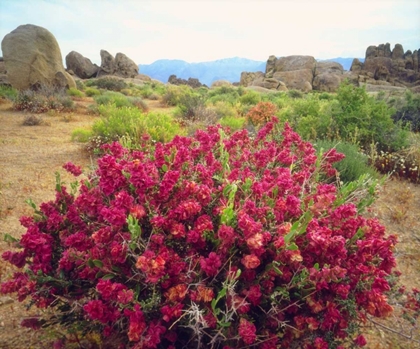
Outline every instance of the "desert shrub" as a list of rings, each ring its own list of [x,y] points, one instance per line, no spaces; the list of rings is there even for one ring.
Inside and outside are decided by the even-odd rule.
[[[230,116],[223,116],[218,122],[224,127],[228,128],[232,131],[236,131],[242,129],[246,126],[246,118],[244,117]]]
[[[276,106],[273,103],[269,102],[259,102],[255,107],[251,108],[247,114],[247,117],[250,122],[254,125],[261,125],[269,121],[275,114],[277,110]]]
[[[198,112],[205,108],[205,103],[203,99],[200,95],[193,93],[188,94],[184,94],[180,96],[178,101],[177,106],[179,110],[179,116],[183,118],[188,120],[192,120],[197,119]]]
[[[212,104],[211,107],[217,115],[219,118],[226,117],[234,117],[238,116],[237,114],[237,110],[230,103],[219,101],[220,102],[216,102],[213,106]]]
[[[84,92],[85,92],[85,95],[89,97],[97,96],[101,94],[101,92],[97,89],[93,87],[87,87]]]
[[[222,86],[212,89],[210,89],[207,94],[207,103],[210,104],[215,104],[218,102],[225,102],[230,104],[233,105],[237,104],[238,101],[240,96],[236,87],[230,86]]]
[[[142,98],[138,97],[129,97],[128,99],[130,103],[134,106],[138,108],[144,112],[146,112],[150,109],[149,108],[147,104]]]
[[[120,91],[126,88],[128,88],[128,84],[122,79],[111,77],[100,77],[102,78],[98,78],[87,80],[84,84],[89,87],[96,86],[97,88],[104,89],[112,91]]]
[[[114,105],[107,105],[105,106],[99,106],[99,111],[101,115],[100,119],[95,121],[92,127],[93,137],[99,137],[100,140],[107,143],[118,140],[123,137],[130,141],[133,147],[141,143],[143,134],[155,141],[169,142],[177,134],[181,135],[182,131],[180,127],[171,116],[165,114],[149,112],[145,114],[137,108],[131,107],[125,107],[119,108]]]
[[[118,92],[108,91],[100,95],[96,96],[93,97],[95,101],[98,105],[109,105],[113,104],[114,105],[118,108],[125,107],[129,107],[133,106],[133,105],[129,98],[126,96]]]
[[[45,123],[44,119],[41,117],[37,115],[26,115],[22,123],[23,126],[35,126],[44,125]]]
[[[302,91],[298,90],[297,90],[291,89],[293,90],[288,90],[287,92],[288,96],[294,99],[304,98],[302,97],[304,97],[304,93]]]
[[[193,90],[189,87],[185,85],[181,85],[183,86],[168,86],[165,93],[163,94],[162,99],[162,104],[166,106],[175,106],[179,104],[182,97],[186,95],[190,95],[193,94]]]
[[[84,97],[84,96],[83,92],[76,88],[70,88],[66,91],[67,93],[67,95],[74,97],[80,97],[78,98]]]
[[[93,132],[90,130],[82,128],[76,128],[76,129],[72,131],[71,138],[72,141],[75,141],[83,143],[89,142],[90,138],[93,136]]]
[[[393,110],[382,100],[377,100],[373,97],[368,95],[364,87],[357,87],[347,82],[341,84],[336,96],[339,103],[340,110],[335,116],[336,123],[341,139],[355,143],[365,147],[372,143],[376,143],[379,149],[395,151],[408,145],[408,132],[399,124],[395,124],[391,117]]]
[[[401,122],[405,124],[408,124],[410,129],[414,132],[420,132],[420,94],[414,94],[410,91],[407,91],[404,98],[399,99],[392,99],[389,104],[394,107],[394,111],[392,115],[392,119],[396,122]]]
[[[13,109],[21,111],[26,111],[34,113],[44,113],[50,110],[63,111],[69,111],[74,109],[74,103],[70,97],[66,95],[65,89],[58,89],[51,86],[42,85],[36,90],[24,90],[19,92],[13,102]]]
[[[77,89],[81,91],[84,91],[85,89],[85,85],[82,80],[77,79],[76,81],[75,79],[76,87]]]
[[[334,149],[345,155],[344,159],[334,164],[334,168],[337,169],[340,180],[345,183],[356,181],[362,176],[366,176],[367,175],[374,178],[379,178],[379,173],[370,165],[370,161],[367,155],[361,152],[356,145],[344,142],[338,142],[323,140],[318,140],[313,144],[317,151],[324,152]]]
[[[3,258],[21,270],[1,284],[1,293],[18,292],[20,302],[29,299],[31,305],[53,309],[53,317],[35,318],[25,323],[35,327],[61,323],[69,333],[99,333],[103,348],[268,348],[356,348],[366,344],[360,328],[368,317],[386,317],[393,311],[384,294],[390,289],[387,279],[395,265],[393,252],[396,236],[386,236],[383,228],[376,219],[363,216],[364,209],[375,191],[375,184],[339,187],[318,181],[322,174],[333,175],[332,163],[342,157],[332,149],[318,159],[311,144],[304,142],[286,125],[282,131],[269,121],[253,140],[244,130],[227,136],[217,127],[197,132],[194,138],[177,137],[171,142],[130,152],[117,143],[105,146],[106,154],[98,160],[98,169],[86,179],[73,183],[71,188],[80,188],[77,195],[70,193],[57,175],[56,198],[35,208],[34,217],[23,217],[20,222],[27,230],[19,240],[8,237],[20,250],[4,252]],[[82,172],[76,165],[66,164],[65,169],[77,176]]]
[[[258,93],[258,92],[250,90],[247,90],[245,93],[240,96],[239,101],[241,104],[248,105],[254,105],[261,101],[261,94]]]
[[[5,98],[13,101],[18,95],[18,91],[12,87],[11,86],[1,85],[0,86],[0,98]]]

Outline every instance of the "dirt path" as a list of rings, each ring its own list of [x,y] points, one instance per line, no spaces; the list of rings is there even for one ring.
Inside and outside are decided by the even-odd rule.
[[[21,215],[31,215],[32,210],[24,201],[30,197],[37,205],[54,197],[55,177],[54,172],[60,171],[63,181],[68,183],[74,179],[61,168],[63,164],[70,161],[88,170],[92,163],[88,154],[82,150],[82,145],[71,142],[71,131],[78,127],[86,127],[92,124],[95,118],[89,115],[61,114],[42,115],[45,125],[35,126],[21,126],[27,114],[11,111],[11,104],[3,103],[0,108],[0,254],[9,248],[2,238],[4,232],[19,237],[24,231],[18,222]],[[420,186],[402,182],[391,181],[384,186],[380,199],[375,205],[373,212],[387,228],[388,233],[398,234],[400,242],[396,248],[396,254],[398,258],[399,268],[404,274],[404,283],[408,286],[420,287]],[[0,295],[0,349],[39,349],[47,347],[52,335],[46,331],[35,332],[20,327],[19,323],[28,314],[23,306],[13,298]],[[372,349],[419,348],[415,343],[402,341],[399,336],[390,336],[385,332],[372,327],[366,331],[372,341],[368,348]],[[11,268],[0,260],[0,282],[5,280],[12,272]],[[163,110],[157,101],[150,101],[149,107],[153,110]],[[31,314],[36,314],[40,310],[32,309]],[[391,319],[388,325],[392,326],[396,323]]]

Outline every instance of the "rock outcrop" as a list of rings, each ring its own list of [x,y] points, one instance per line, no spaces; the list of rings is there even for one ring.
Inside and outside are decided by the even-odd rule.
[[[91,62],[91,60],[85,57],[79,53],[75,51],[71,51],[65,58],[67,70],[72,70],[75,75],[82,79],[88,79],[93,77],[97,74],[99,67]]]
[[[171,75],[168,79],[168,83],[175,85],[187,85],[193,88],[197,88],[202,87],[202,86],[207,87],[206,85],[202,84],[201,83],[198,79],[194,78],[188,78],[188,80],[180,78],[176,78],[178,77],[175,75]]]
[[[139,73],[139,69],[137,64],[132,60],[122,53],[117,53],[115,59],[115,67],[116,69],[115,74],[122,77],[127,78],[132,78],[136,77]]]
[[[99,71],[98,69],[97,77],[105,76],[110,75],[114,75],[125,78],[135,78],[139,73],[138,65],[132,60],[122,53],[117,53],[115,59],[107,50],[100,50],[101,61],[101,65]]]
[[[355,59],[352,64],[351,73],[357,75],[357,80],[359,84],[367,84],[384,86],[408,87],[412,88],[420,85],[420,49],[413,52],[408,49],[405,53],[401,44],[396,44],[392,51],[390,44],[386,43],[378,46],[369,46],[366,51],[364,64]]]
[[[54,36],[46,29],[35,25],[27,24],[18,27],[4,37],[1,44],[8,80],[13,87],[21,90],[30,88],[35,89],[41,85],[49,85],[63,88],[76,87],[75,81],[65,70],[63,65],[61,52],[58,44]]]
[[[267,61],[265,74],[261,72],[253,73],[243,72],[241,75],[240,86],[258,86],[266,89],[284,91],[292,89],[308,92],[314,89],[322,91],[335,91],[338,87],[343,79],[343,68],[340,63],[330,62],[317,62],[313,56],[301,56],[297,55],[278,58],[272,55]]]

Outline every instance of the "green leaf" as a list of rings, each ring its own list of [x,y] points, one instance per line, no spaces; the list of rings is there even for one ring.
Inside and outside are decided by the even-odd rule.
[[[15,243],[20,241],[9,234],[7,233],[5,234],[4,235],[4,241],[8,243]]]
[[[299,249],[297,245],[293,242],[292,244],[291,242],[291,244],[287,246],[287,250],[291,250],[294,251]]]
[[[168,170],[168,168],[166,164],[163,164],[162,167],[161,166],[163,172],[167,172]]]
[[[35,210],[37,209],[36,205],[33,200],[29,198],[29,200],[28,198],[25,202]]]
[[[94,266],[100,268],[104,267],[103,266],[103,262],[99,260],[94,260],[92,261]]]
[[[104,280],[109,280],[114,278],[115,276],[116,275],[110,273],[105,275],[101,278]]]
[[[233,223],[235,216],[235,214],[232,206],[227,206],[223,211],[221,217],[221,223],[226,225],[230,225]]]
[[[219,325],[223,327],[230,327],[231,325],[231,323],[229,322],[218,322]]]

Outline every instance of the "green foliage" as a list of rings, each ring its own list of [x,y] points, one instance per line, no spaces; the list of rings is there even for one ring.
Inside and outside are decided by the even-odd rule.
[[[165,93],[162,97],[162,103],[167,106],[175,106],[179,104],[181,100],[182,96],[189,95],[193,93],[193,91],[190,87],[185,85],[180,85],[182,86],[168,86]]]
[[[80,98],[84,96],[83,91],[82,93],[79,89],[75,88],[69,88],[67,91],[67,95],[74,97],[78,97]]]
[[[324,153],[329,150],[335,148],[340,153],[344,154],[346,158],[333,165],[338,171],[340,180],[345,183],[358,180],[363,175],[368,175],[374,178],[379,178],[379,174],[373,167],[369,165],[369,158],[365,154],[361,153],[356,145],[344,142],[337,142],[325,140],[319,140],[314,143],[314,147],[320,152]]]
[[[420,132],[420,94],[414,94],[410,91],[407,91],[404,97],[399,99],[393,98],[388,102],[395,110],[391,118],[396,122],[401,122],[408,125],[410,129],[414,132]]]
[[[237,103],[240,96],[237,88],[236,87],[228,86],[221,86],[214,89],[212,89],[208,92],[207,97],[208,97],[207,102],[209,104],[215,104],[220,101],[230,103],[228,104],[234,105]]]
[[[137,108],[131,107],[117,107],[112,104],[110,105],[102,105],[98,107],[100,113],[102,117],[93,124],[92,129],[92,137],[100,137],[108,141],[113,141],[118,140],[122,137],[134,147],[140,144],[143,136],[147,133],[153,141],[157,141],[166,142],[171,140],[176,134],[183,134],[181,127],[176,123],[172,117],[166,114],[156,113],[152,112],[145,114]]]
[[[93,134],[94,133],[90,130],[82,128],[77,128],[72,132],[71,136],[71,140],[83,143],[85,143],[89,141]]]
[[[5,98],[13,101],[18,95],[18,91],[12,87],[11,86],[1,85],[0,86],[0,98]]]
[[[219,122],[223,127],[227,127],[233,132],[244,128],[246,124],[246,119],[245,117],[225,116],[220,119]]]
[[[76,84],[76,88],[81,91],[84,91],[85,87],[85,83],[84,85],[83,81],[77,79],[76,81],[75,79]]]
[[[254,105],[261,101],[261,94],[258,93],[258,92],[251,90],[247,90],[245,93],[240,96],[239,100],[241,104],[248,105]]]
[[[117,78],[113,77],[103,77],[101,78],[91,79],[87,81],[85,83],[87,87],[95,86],[98,88],[114,91],[120,91],[128,87],[128,84],[122,79]]]
[[[116,106],[118,108],[125,107],[129,107],[133,106],[133,104],[128,97],[118,92],[117,92],[108,91],[103,94],[94,97],[95,102],[99,105],[108,105],[112,104]]]
[[[87,87],[84,92],[85,92],[85,95],[89,97],[97,96],[101,94],[101,93],[97,88],[91,87]]]
[[[394,150],[399,149],[407,145],[407,134],[400,124],[395,124],[391,117],[392,111],[385,102],[381,100],[377,100],[373,97],[368,95],[366,91],[363,87],[357,87],[345,81],[339,88],[336,98],[339,103],[340,111],[335,115],[335,119],[340,137],[344,140],[348,140],[363,147],[375,142],[380,149],[388,148]]]

